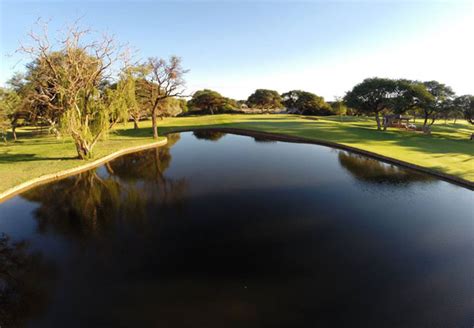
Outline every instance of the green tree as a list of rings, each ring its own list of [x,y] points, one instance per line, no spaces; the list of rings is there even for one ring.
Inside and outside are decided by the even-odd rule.
[[[183,112],[183,108],[185,108],[186,104],[186,103],[185,99],[181,99],[173,97],[171,97],[163,100],[158,106],[159,112],[161,113],[160,117],[174,117],[178,115]]]
[[[418,81],[415,81],[403,79],[398,79],[400,80],[396,80],[396,91],[395,96],[392,101],[392,108],[395,113],[401,114],[414,109],[419,108],[425,104],[433,101],[433,97],[424,84]]]
[[[213,114],[227,110],[237,108],[237,104],[232,102],[232,100],[224,97],[219,93],[215,91],[207,89],[203,89],[205,90],[200,90],[194,93],[191,100],[188,101],[188,105],[191,111],[199,111],[203,113],[208,113]]]
[[[331,112],[330,106],[325,102],[323,97],[318,96],[312,93],[300,90],[293,90],[286,93],[282,94],[282,101],[285,107],[291,112],[295,112],[299,114],[306,115],[329,115]]]
[[[377,129],[381,131],[380,113],[385,110],[390,110],[393,106],[393,102],[394,98],[398,97],[398,86],[395,80],[384,78],[369,78],[353,87],[354,88],[345,95],[344,100],[348,107],[354,108],[360,112],[368,115],[375,114],[375,118],[377,125]]]
[[[336,97],[334,102],[332,102],[330,106],[331,106],[332,112],[336,115],[340,116],[341,121],[342,120],[342,116],[347,115],[348,111],[348,109],[344,102],[342,98],[338,97]]]
[[[15,113],[18,111],[21,104],[21,99],[19,95],[12,89],[0,88],[0,136],[6,143],[7,139],[7,133],[8,129],[12,128],[14,140],[16,140],[15,125]]]
[[[247,103],[249,107],[264,109],[277,109],[285,107],[282,103],[282,98],[278,92],[273,90],[263,89],[257,89],[253,94],[248,97]]]
[[[463,113],[464,117],[470,124],[474,124],[474,96],[472,95],[465,95],[457,97],[454,101],[454,105],[457,109]],[[474,140],[474,132],[469,139]]]
[[[427,101],[421,103],[419,107],[422,113],[424,119],[423,128],[425,130],[428,124],[428,119],[432,121],[429,123],[430,127],[435,122],[437,118],[443,115],[443,114],[451,109],[453,105],[452,100],[453,102],[454,92],[450,87],[440,83],[436,81],[426,81],[428,82],[423,82],[423,84],[431,95],[432,97]]]

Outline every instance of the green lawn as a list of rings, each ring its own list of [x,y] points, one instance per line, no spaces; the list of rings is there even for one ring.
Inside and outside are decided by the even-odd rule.
[[[366,118],[346,117],[341,120],[339,117],[305,117],[293,115],[267,115],[221,115],[179,118],[168,118],[159,122],[161,133],[178,129],[186,129],[198,127],[229,127],[283,134],[333,142],[358,148],[460,177],[474,182],[474,142],[468,140],[474,129],[464,121],[460,121],[456,124],[441,122],[434,126],[432,135],[428,136],[418,133],[393,129],[383,132],[377,131],[373,120]],[[34,136],[31,129],[23,129],[19,136],[21,141],[0,147],[0,192],[35,177],[80,165],[83,161],[75,159],[75,149],[70,139],[58,140],[50,136]],[[131,124],[119,126],[108,139],[99,143],[95,149],[95,159],[111,153],[121,148],[152,142],[151,133],[151,122],[141,122],[140,130],[134,130]]]

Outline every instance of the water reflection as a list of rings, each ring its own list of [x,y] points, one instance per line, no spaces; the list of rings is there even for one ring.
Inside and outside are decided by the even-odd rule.
[[[45,262],[41,254],[37,253],[31,253],[28,248],[28,243],[24,241],[15,243],[10,240],[9,236],[0,233],[0,327],[21,327],[26,326],[28,320],[37,316],[43,312],[49,300],[53,288],[46,283],[54,276],[53,267]]]
[[[186,179],[169,179],[164,173],[170,165],[172,158],[169,150],[179,139],[179,134],[169,135],[169,145],[162,147],[120,157],[104,166],[106,173],[101,174],[96,170],[88,171],[60,181],[35,188],[21,195],[28,200],[36,202],[40,205],[35,211],[39,232],[45,233],[51,229],[63,235],[74,236],[79,239],[96,237],[113,229],[119,220],[126,220],[128,224],[134,224],[136,227],[146,225],[149,218],[146,207],[153,206],[159,208],[183,203],[187,187]]]
[[[28,250],[5,240],[0,248],[0,279],[7,281],[11,275],[24,282],[17,286],[9,282],[12,298],[3,297],[0,312],[33,327],[134,327],[150,326],[173,327],[439,327],[462,326],[472,322],[474,260],[472,206],[472,191],[359,156],[316,145],[282,143],[262,144],[251,138],[229,134],[215,142],[206,142],[191,133],[169,136],[168,146],[121,157],[98,169],[34,189],[0,205],[0,229],[28,242]],[[2,263],[19,263],[2,275]],[[3,254],[12,253],[21,261],[10,261]]]
[[[414,182],[421,182],[428,183],[435,180],[431,176],[385,163],[368,157],[344,151],[340,151],[338,157],[340,165],[353,175],[355,178],[364,182],[375,183],[379,184],[382,183],[390,184],[394,185],[401,184],[405,185]]]

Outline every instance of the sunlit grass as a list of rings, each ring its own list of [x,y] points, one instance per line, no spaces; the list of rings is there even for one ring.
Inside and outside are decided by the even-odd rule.
[[[468,140],[474,129],[464,121],[459,121],[455,124],[442,121],[433,126],[433,132],[431,136],[424,135],[418,132],[390,129],[384,132],[377,131],[373,120],[361,117],[305,117],[294,115],[222,115],[175,118],[167,118],[159,122],[161,133],[179,129],[187,129],[199,127],[230,127],[284,134],[334,142],[377,153],[386,156],[457,176],[474,182],[474,143]],[[75,158],[76,154],[72,141],[68,138],[58,140],[52,136],[34,135],[37,129],[26,128],[19,131],[20,142],[0,146],[0,192],[32,178],[70,168],[83,164],[84,162]],[[102,157],[120,149],[152,142],[151,133],[151,121],[140,122],[140,129],[134,131],[132,123],[119,126],[109,137],[98,144],[94,152],[94,159]]]

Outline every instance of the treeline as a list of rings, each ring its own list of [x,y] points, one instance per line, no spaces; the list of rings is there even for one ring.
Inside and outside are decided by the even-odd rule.
[[[468,95],[456,96],[453,90],[447,85],[434,81],[429,81],[423,82],[404,79],[369,78],[358,84],[350,91],[345,94],[344,101],[346,105],[357,110],[357,112],[367,115],[374,115],[379,130],[386,129],[387,125],[381,123],[381,115],[390,113],[397,114],[409,113],[415,116],[420,115],[423,119],[423,131],[429,132],[428,127],[434,123],[437,119],[453,117],[453,118],[464,117],[472,124],[474,120],[474,96]]]
[[[382,115],[399,114],[397,115],[408,114],[414,117],[423,117],[423,131],[429,131],[429,127],[438,119],[457,119],[463,117],[470,122],[474,122],[474,96],[470,95],[456,96],[454,92],[450,87],[436,81],[422,82],[403,79],[369,78],[358,84],[341,99],[337,99],[332,102],[326,102],[324,98],[310,92],[299,90],[294,90],[281,94],[274,90],[258,89],[244,101],[238,101],[224,97],[217,92],[207,89],[196,92],[188,103],[189,114],[210,114],[236,112],[252,112],[251,109],[272,112],[283,110],[287,113],[291,113],[303,115],[374,115],[379,130],[388,128],[382,119]]]
[[[309,92],[300,90],[292,90],[280,95],[277,91],[265,89],[258,89],[245,100],[236,100],[225,97],[213,90],[205,89],[196,92],[188,102],[188,112],[184,114],[209,114],[239,112],[249,113],[254,112],[279,112],[284,111],[288,113],[292,113],[304,115],[330,115],[335,113],[339,113],[335,105],[333,109],[330,104],[324,101],[324,98]]]

